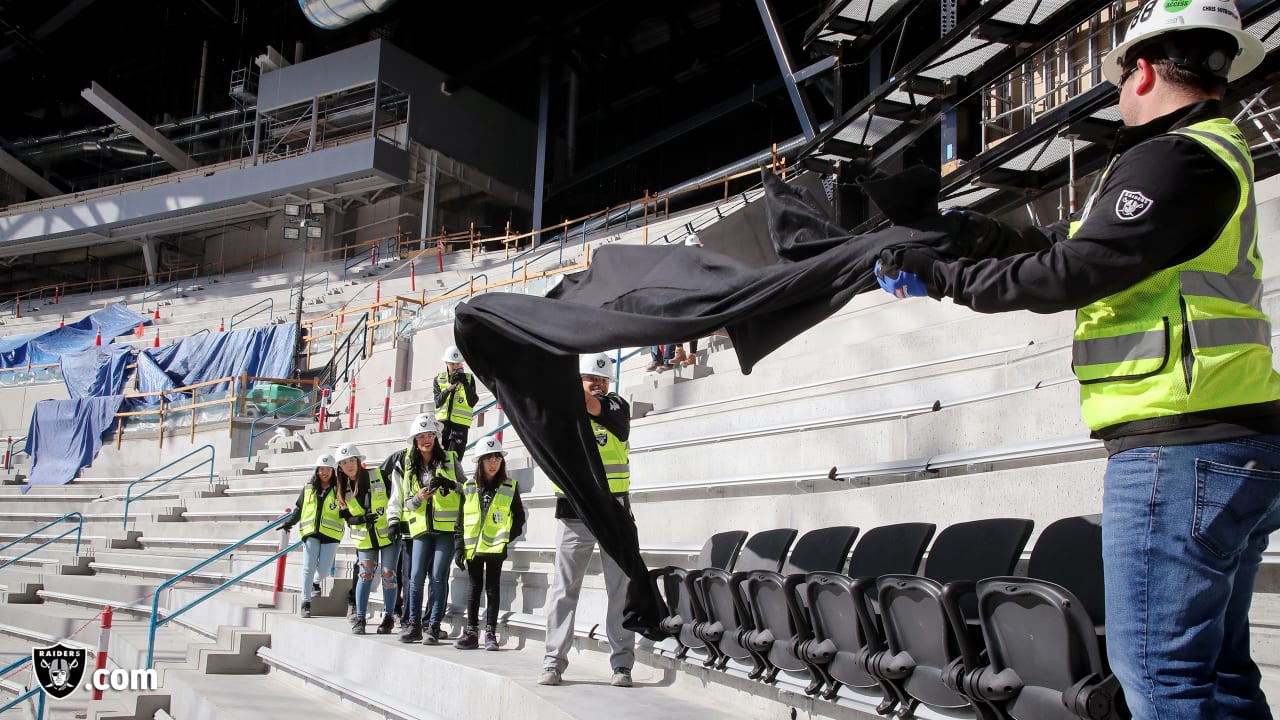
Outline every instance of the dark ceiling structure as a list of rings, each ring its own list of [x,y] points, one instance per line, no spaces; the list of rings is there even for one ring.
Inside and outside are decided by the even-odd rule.
[[[94,81],[161,130],[198,121],[202,144],[185,148],[196,160],[215,161],[235,152],[236,126],[245,123],[228,91],[231,75],[272,46],[287,60],[313,57],[383,37],[451,76],[446,91],[470,86],[536,122],[543,65],[550,79],[548,217],[588,211],[696,176],[801,133],[755,0],[656,0],[647,4],[612,1],[542,3],[499,1],[482,3],[401,1],[335,31],[312,26],[294,0],[143,0],[127,3],[85,0],[50,3],[0,0],[0,71],[6,79],[6,100],[0,112],[0,146],[32,165],[62,191],[72,191],[169,172],[164,162],[150,162],[147,148],[120,133],[80,95]],[[776,23],[800,63],[803,36],[822,11],[820,0],[769,0]],[[815,116],[824,121],[835,112],[820,90],[808,89]]]

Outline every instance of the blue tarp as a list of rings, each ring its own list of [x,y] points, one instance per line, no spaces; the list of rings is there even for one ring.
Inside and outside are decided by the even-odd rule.
[[[130,357],[131,348],[127,345],[115,344],[105,347],[94,347],[80,352],[64,353],[61,357],[61,367],[63,378],[69,394],[72,398],[117,395],[123,392],[125,381],[125,373]]]
[[[139,323],[150,323],[149,319],[132,312],[122,305],[116,304],[90,314],[78,321],[42,334],[21,336],[0,339],[0,367],[10,368],[57,363],[62,354],[82,351],[94,347],[95,336],[100,329],[104,342],[136,328]]]
[[[45,400],[36,404],[29,428],[26,447],[31,459],[31,473],[28,481],[29,485],[57,485],[64,484],[74,479],[82,468],[91,464],[100,447],[103,433],[112,428],[115,414],[119,411],[124,396],[112,396],[79,398],[68,400]]]
[[[150,392],[198,384],[206,381],[245,374],[250,376],[284,378],[292,376],[297,328],[291,324],[243,329],[225,333],[205,334],[185,338],[169,346],[144,350],[138,355],[138,392]],[[229,384],[224,383],[201,388],[199,394],[229,391]],[[156,397],[129,400],[133,407],[159,402]]]

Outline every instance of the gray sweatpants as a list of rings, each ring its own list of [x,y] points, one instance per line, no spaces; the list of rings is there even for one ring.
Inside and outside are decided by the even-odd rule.
[[[562,519],[557,521],[555,571],[548,599],[546,650],[543,666],[563,672],[568,664],[567,655],[573,644],[574,623],[582,582],[597,540],[580,520]],[[629,668],[633,667],[635,635],[622,627],[627,578],[615,562],[606,554],[602,553],[603,568],[608,605],[605,627],[611,650],[611,668]]]

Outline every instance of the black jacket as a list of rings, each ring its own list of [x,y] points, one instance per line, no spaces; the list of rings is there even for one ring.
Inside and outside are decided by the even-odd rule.
[[[1240,189],[1233,172],[1198,142],[1171,131],[1223,115],[1218,102],[1204,100],[1139,126],[1121,128],[1113,146],[1110,172],[1081,214],[1085,217],[1076,234],[1068,239],[1067,223],[1018,229],[986,218],[979,245],[985,249],[984,258],[928,262],[927,267],[903,267],[922,276],[934,297],[948,296],[980,313],[1019,310],[1048,313],[1079,308],[1136,284],[1157,271],[1193,259],[1211,246],[1238,205]],[[1121,424],[1095,432],[1113,453],[1131,447],[1208,442],[1251,434],[1280,432],[1280,402],[1259,404]],[[1122,196],[1139,199],[1138,205],[1121,203]]]

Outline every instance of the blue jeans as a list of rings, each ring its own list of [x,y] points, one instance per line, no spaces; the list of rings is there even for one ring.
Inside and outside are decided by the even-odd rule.
[[[322,578],[329,574],[335,561],[338,543],[321,543],[319,535],[313,534],[305,539],[302,544],[303,554],[300,583],[301,603],[309,603],[312,595],[312,586],[318,572]]]
[[[356,589],[356,613],[358,617],[366,617],[369,597],[375,580],[375,570],[381,569],[384,612],[388,617],[394,612],[397,586],[395,570],[401,544],[397,542],[381,549],[358,550],[358,577]]]
[[[425,614],[425,624],[436,625],[440,623],[446,609],[451,559],[454,553],[454,535],[450,533],[428,533],[412,539],[411,587],[409,615],[409,622],[419,622],[423,607],[423,595],[425,582],[428,572],[431,578],[430,593],[430,605]]]
[[[1199,445],[1142,447],[1112,455],[1105,474],[1103,532],[1108,657],[1135,720],[1261,719],[1273,717],[1260,687],[1260,672],[1250,657],[1248,615],[1257,571],[1270,534],[1280,527],[1280,436],[1256,436]],[[1243,467],[1252,461],[1258,468]]]

